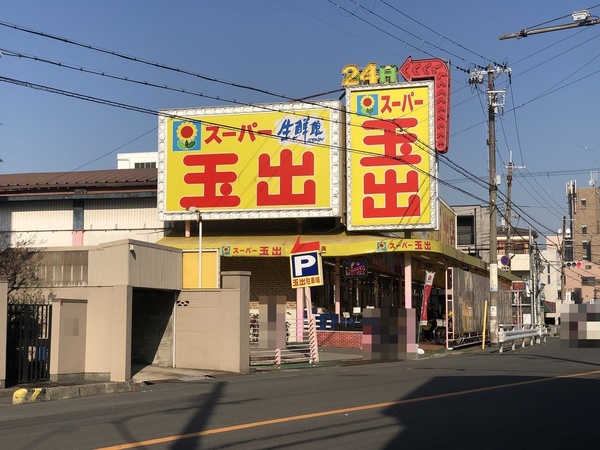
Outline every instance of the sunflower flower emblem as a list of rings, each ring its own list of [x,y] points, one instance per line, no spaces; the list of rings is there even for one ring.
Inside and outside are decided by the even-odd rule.
[[[198,132],[197,125],[191,122],[187,121],[182,123],[177,127],[176,134],[178,139],[177,141],[177,145],[181,150],[193,148],[196,144],[196,139]]]
[[[375,109],[375,103],[376,105],[375,98],[371,95],[363,95],[365,96],[361,96],[359,100],[360,108],[361,113],[370,115],[374,113]]]

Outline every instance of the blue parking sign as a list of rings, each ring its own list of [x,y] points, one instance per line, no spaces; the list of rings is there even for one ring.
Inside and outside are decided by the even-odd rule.
[[[298,288],[323,285],[322,268],[322,261],[320,252],[316,251],[310,252],[290,254],[292,286],[294,288]]]

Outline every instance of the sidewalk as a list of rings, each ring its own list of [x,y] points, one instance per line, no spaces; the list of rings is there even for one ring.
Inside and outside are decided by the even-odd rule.
[[[132,365],[132,375],[131,381],[97,382],[59,383],[49,381],[10,387],[6,389],[0,389],[0,407],[13,404],[16,397],[19,403],[32,403],[38,401],[47,401],[135,391],[138,386],[157,383],[198,381],[204,379],[238,376],[238,373],[231,372],[165,367],[150,365]],[[363,359],[362,349],[319,347],[319,364],[325,365],[346,364],[359,364]],[[417,358],[424,358],[446,352],[445,347],[429,343],[420,343],[419,346],[426,352]],[[291,363],[280,367],[294,369],[317,367],[318,365],[306,363]],[[266,367],[262,366],[256,371],[273,369],[275,366]],[[376,363],[376,360],[369,360],[364,363]]]

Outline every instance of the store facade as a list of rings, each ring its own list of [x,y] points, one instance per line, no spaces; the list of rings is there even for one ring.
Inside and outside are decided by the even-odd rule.
[[[417,310],[426,273],[437,273],[433,280],[437,288],[444,289],[446,268],[469,266],[470,270],[486,272],[483,262],[455,250],[455,218],[438,194],[438,154],[448,152],[449,66],[441,60],[414,61],[409,57],[401,67],[368,65],[363,70],[351,65],[344,68],[345,105],[338,101],[293,102],[274,104],[162,110],[159,116],[158,213],[161,220],[185,223],[185,231],[165,237],[160,243],[184,250],[184,287],[209,287],[203,274],[210,267],[226,270],[246,270],[252,272],[251,302],[262,295],[285,295],[291,308],[295,304],[298,325],[304,310],[303,296],[290,273],[290,260],[300,242],[316,247],[323,267],[309,287],[312,306],[342,319],[358,321],[366,310]],[[215,253],[208,259],[203,254],[207,250]],[[411,350],[417,350],[412,338]],[[400,74],[407,81],[399,83]]]

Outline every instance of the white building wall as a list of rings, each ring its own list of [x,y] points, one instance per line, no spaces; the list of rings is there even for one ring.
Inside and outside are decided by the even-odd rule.
[[[164,236],[164,222],[157,220],[156,197],[134,199],[120,198],[102,200],[84,199],[84,216],[83,245],[96,245],[107,242],[128,238],[151,243],[155,243]],[[11,246],[22,240],[33,240],[32,247],[69,247],[73,245],[73,204],[71,200],[49,200],[45,201],[13,201],[0,204],[0,232],[9,231]]]
[[[129,238],[151,243],[155,243],[164,236],[164,222],[157,219],[156,198],[141,198],[136,199],[92,200],[87,200],[85,204],[84,225],[84,245],[95,245],[116,240]]]
[[[0,231],[11,231],[10,243],[14,244],[21,240],[33,240],[33,247],[42,247],[66,245],[71,245],[72,226],[73,222],[71,201],[45,201],[19,202],[15,201],[4,203],[0,209]]]
[[[561,290],[561,269],[562,263],[559,248],[559,239],[555,236],[547,236],[546,239],[547,248],[541,252],[542,259],[542,263],[545,267],[544,273],[540,274],[541,280],[545,285],[543,289],[543,299],[548,303],[554,303],[555,307],[556,313],[549,313],[545,316],[552,317],[556,318],[560,317],[560,311],[562,300],[558,297]],[[564,293],[561,295],[564,297]]]
[[[136,153],[119,153],[117,156],[117,169],[134,169],[136,164],[154,164],[153,167],[157,167],[158,161],[158,152],[140,152]]]

